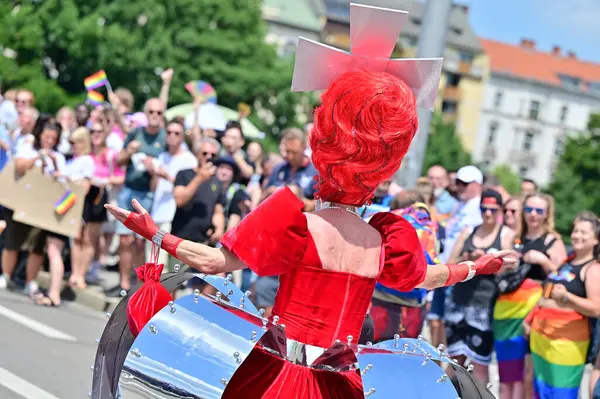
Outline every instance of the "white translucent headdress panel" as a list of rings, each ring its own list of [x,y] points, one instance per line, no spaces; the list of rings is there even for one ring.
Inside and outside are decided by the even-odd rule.
[[[442,58],[404,59],[390,59],[402,27],[408,16],[408,12],[356,4],[352,3],[350,7],[350,30],[351,48],[348,52],[301,37],[298,43],[291,91],[309,91],[326,89],[333,80],[345,72],[363,68],[373,71],[390,73],[402,79],[412,90],[416,98],[417,106],[427,109],[433,110],[442,68]]]

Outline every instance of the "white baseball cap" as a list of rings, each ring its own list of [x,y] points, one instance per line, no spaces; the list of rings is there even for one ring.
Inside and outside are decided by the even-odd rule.
[[[472,165],[468,165],[460,168],[456,174],[456,180],[459,180],[465,183],[471,183],[475,182],[483,185],[483,175],[481,171],[477,167]]]

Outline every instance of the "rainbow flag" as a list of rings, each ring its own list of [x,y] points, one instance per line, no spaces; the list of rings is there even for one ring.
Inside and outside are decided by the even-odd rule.
[[[92,105],[94,106],[98,106],[103,104],[104,102],[104,96],[100,93],[93,90],[89,90],[87,93],[87,102]]]
[[[590,342],[590,326],[588,318],[572,310],[545,308],[540,308],[533,319],[531,326],[531,335],[530,339],[534,373],[534,397],[538,399],[577,399],[586,361],[587,353]]]
[[[108,79],[106,74],[104,70],[101,70],[88,77],[84,80],[84,84],[87,90],[92,90],[103,86],[107,84],[108,83]]]
[[[493,328],[496,352],[498,361],[500,383],[510,383],[523,381],[525,373],[525,360],[529,347],[529,343],[525,337],[522,326],[523,321],[535,306],[542,295],[542,286],[531,279],[526,279],[517,290],[507,294],[500,295],[496,301],[494,312]]]
[[[194,96],[201,96],[206,102],[210,102],[217,105],[217,95],[216,91],[212,85],[204,81],[189,81],[185,86],[186,90]]]
[[[72,191],[68,190],[54,205],[55,212],[59,215],[63,215],[68,212],[68,211],[75,203],[76,199],[76,195]]]

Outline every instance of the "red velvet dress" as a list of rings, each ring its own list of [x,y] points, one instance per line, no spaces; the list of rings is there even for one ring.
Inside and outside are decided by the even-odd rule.
[[[345,342],[350,335],[357,343],[375,285],[378,281],[388,287],[409,292],[425,279],[426,264],[420,242],[413,227],[401,217],[390,213],[380,213],[371,218],[370,224],[381,233],[383,242],[380,274],[375,278],[369,278],[350,273],[323,269],[315,244],[308,231],[306,217],[302,212],[303,204],[287,188],[278,191],[245,218],[237,228],[227,233],[221,241],[224,247],[232,252],[257,274],[262,276],[279,275],[280,284],[272,314],[278,316],[280,324],[285,324],[286,338],[321,348],[329,348],[338,340]],[[292,363],[256,347],[244,361],[227,385],[223,398],[280,398],[334,399],[365,398],[359,370],[343,372],[326,371]]]

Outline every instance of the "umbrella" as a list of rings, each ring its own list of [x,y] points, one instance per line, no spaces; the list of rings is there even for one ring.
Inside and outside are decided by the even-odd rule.
[[[165,113],[165,117],[169,120],[175,117],[179,116],[184,118],[193,113],[193,103],[184,103],[168,109]],[[259,130],[253,123],[244,118],[241,122],[243,132],[246,137],[254,139],[260,139],[264,138],[264,133]],[[226,107],[218,105],[216,106],[220,112],[220,115],[215,119],[220,119],[221,115],[226,120],[239,120],[239,113],[236,111]],[[206,104],[201,105],[200,118],[200,124],[203,125],[202,116],[202,107],[206,107],[213,104]],[[224,129],[215,129],[219,131]]]

